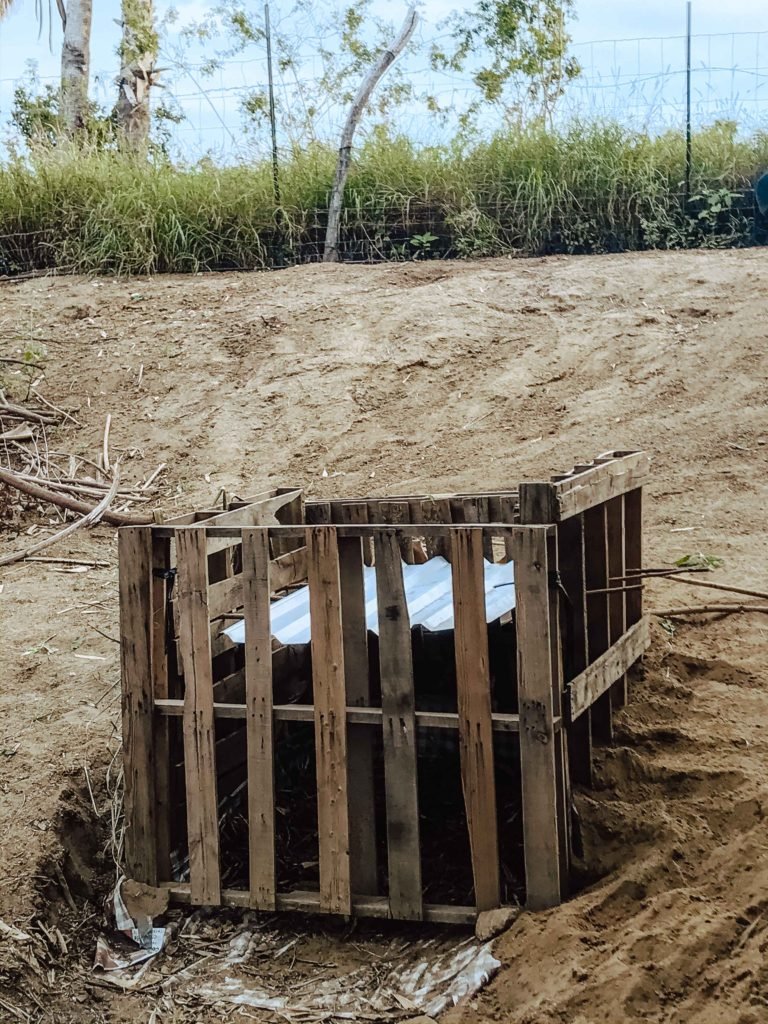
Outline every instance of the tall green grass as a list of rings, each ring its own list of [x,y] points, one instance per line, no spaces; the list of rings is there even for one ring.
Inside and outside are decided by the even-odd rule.
[[[751,182],[768,167],[768,133],[739,138],[731,124],[720,124],[699,133],[693,139],[694,167],[690,203],[683,203],[684,139],[677,131],[654,137],[610,124],[585,124],[554,133],[540,130],[499,135],[468,150],[418,149],[407,140],[376,133],[357,152],[346,190],[342,245],[344,258],[368,260],[513,254],[592,253],[650,248],[743,245],[762,238],[754,222]],[[319,146],[295,154],[281,165],[282,206],[276,211],[269,164],[229,167],[203,162],[194,167],[178,167],[165,160],[138,161],[110,151],[61,145],[33,150],[0,163],[0,274],[36,268],[127,274],[210,269],[252,269],[316,258],[322,249],[327,200],[336,157],[332,149]]]

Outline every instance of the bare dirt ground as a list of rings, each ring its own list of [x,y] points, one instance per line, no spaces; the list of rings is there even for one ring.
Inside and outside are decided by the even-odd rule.
[[[165,461],[162,508],[167,512],[207,506],[220,487],[244,495],[274,484],[301,485],[309,495],[340,495],[497,488],[547,476],[606,449],[644,447],[655,457],[647,503],[646,564],[659,565],[697,550],[723,558],[716,580],[766,590],[768,320],[765,315],[767,255],[755,250],[360,267],[308,267],[272,274],[118,280],[44,279],[0,287],[0,354],[8,356],[34,342],[49,349],[42,391],[51,401],[75,409],[82,426],[60,429],[57,439],[66,451],[93,452],[111,412],[113,448],[126,454],[125,473],[140,478]],[[593,884],[555,912],[521,918],[495,946],[503,968],[483,993],[447,1014],[445,1021],[590,1024],[629,1021],[756,1024],[768,1015],[768,616],[753,614],[680,623],[672,634],[658,626],[646,668],[618,722],[617,746],[599,751],[597,789],[579,795]],[[111,877],[104,777],[116,745],[119,713],[116,554],[114,530],[74,535],[56,554],[108,560],[110,568],[65,575],[43,564],[21,564],[0,571],[0,920],[39,935],[38,919],[48,928],[46,978],[20,966],[0,933],[0,1020],[67,1021],[227,1020],[234,1008],[194,1009],[185,1018],[153,1013],[153,993],[119,998],[87,982],[100,897]],[[659,608],[711,600],[711,592],[656,581],[648,590],[648,606]],[[24,546],[28,526],[48,522],[28,515],[0,530],[0,552]],[[344,941],[332,928],[323,939],[338,961]],[[7,365],[3,386],[19,383]]]

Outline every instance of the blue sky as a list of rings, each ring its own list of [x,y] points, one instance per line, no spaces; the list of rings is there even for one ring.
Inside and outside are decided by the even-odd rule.
[[[682,95],[682,40],[655,38],[682,36],[685,23],[685,0],[614,0],[576,0],[576,18],[571,27],[575,52],[584,67],[584,77],[567,99],[577,112],[625,116],[647,114],[648,124],[677,118]],[[696,109],[701,122],[716,115],[745,117],[751,125],[768,123],[768,7],[753,0],[694,0],[694,88]],[[181,97],[179,103],[189,119],[178,137],[194,151],[230,145],[241,124],[236,89],[258,73],[262,63],[250,67],[234,66],[207,83],[208,98],[200,97],[196,83],[174,71],[165,76],[169,93]],[[58,75],[60,28],[54,24],[52,52],[45,31],[39,40],[33,0],[16,0],[16,7],[0,27],[0,126],[4,123],[12,95],[13,82],[23,77],[28,60],[36,61],[41,78]],[[92,47],[93,94],[103,102],[112,105],[118,32],[119,0],[95,0]],[[427,0],[422,4],[424,38],[434,34],[436,24],[461,2]],[[403,0],[375,0],[376,13],[397,22],[405,11]],[[181,23],[200,16],[206,8],[205,0],[189,0],[176,4]],[[643,42],[591,45],[592,41],[637,39],[644,36]],[[412,130],[426,131],[418,113],[414,112]],[[272,0],[273,17],[280,19],[280,0]],[[169,6],[160,0],[160,14]],[[444,82],[443,89],[460,83]],[[705,65],[721,70],[703,71]]]

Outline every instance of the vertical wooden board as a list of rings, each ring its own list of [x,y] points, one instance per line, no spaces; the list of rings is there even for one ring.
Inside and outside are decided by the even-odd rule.
[[[608,585],[612,591],[609,595],[609,638],[611,645],[623,636],[626,626],[626,591],[621,589],[625,586],[625,532],[624,495],[619,495],[606,502],[606,515],[608,550]],[[625,673],[611,688],[614,707],[624,706],[627,700],[627,678]]]
[[[568,742],[567,730],[562,728],[555,732],[554,738],[557,799],[560,885],[561,896],[564,900],[568,894],[570,882],[571,822],[571,799]],[[563,647],[561,627],[563,597],[560,585],[552,586],[552,577],[559,579],[559,558],[557,534],[547,537],[547,554],[550,582],[549,591],[550,642],[553,716],[562,718],[563,708]]]
[[[349,725],[347,743],[350,832],[350,867],[352,892],[357,895],[377,895],[378,883],[374,796],[373,731],[367,726]],[[371,706],[367,630],[365,608],[362,541],[357,538],[339,538],[339,553],[346,705],[351,706]]]
[[[324,912],[349,915],[352,909],[350,867],[345,675],[342,622],[339,554],[336,529],[319,527],[306,530],[310,611],[318,806],[320,905]]]
[[[275,517],[281,525],[302,524],[303,520],[303,496],[299,494],[276,512]],[[299,537],[274,537],[271,542],[274,558],[298,548],[303,543]]]
[[[421,503],[421,521],[426,524],[451,524],[452,518],[450,501],[448,497],[443,496],[423,499]],[[436,537],[432,536],[426,538],[426,550],[429,558],[439,555],[450,559],[451,555],[448,530],[445,537]]]
[[[492,733],[488,635],[485,612],[483,545],[480,531],[456,529],[451,534],[453,552],[452,571],[461,772],[471,854],[477,911],[489,910],[500,905],[499,849]]]
[[[625,582],[630,585],[643,583],[639,573],[642,568],[642,489],[638,488],[626,493],[625,498],[625,573],[628,578]],[[626,592],[626,608],[627,626],[634,625],[642,616],[642,589],[638,588]]]
[[[156,832],[155,762],[153,744],[152,608],[153,585],[152,576],[152,537],[150,527],[123,527],[118,532],[122,702],[123,756],[125,787],[125,855],[127,872],[138,881],[152,885],[158,884],[158,871],[155,836]]]
[[[182,528],[176,531],[180,624],[180,647],[183,655],[185,686],[183,726],[191,898],[195,905],[219,905],[221,901],[219,858],[218,802],[216,777],[212,663],[208,603],[208,569],[205,531],[197,528]]]
[[[167,599],[171,562],[170,539],[152,537],[152,677],[153,699],[165,699],[170,697],[168,649],[170,633],[169,612]],[[170,881],[171,877],[171,819],[173,800],[171,779],[170,722],[163,716],[156,716],[153,725],[155,777],[155,823],[158,879]]]
[[[350,524],[368,524],[368,506],[366,502],[361,501],[343,503],[341,511],[341,521]],[[372,538],[365,536],[362,540],[362,545],[364,564],[368,566],[373,565],[373,547]]]
[[[319,502],[305,505],[305,510],[306,522],[309,524],[327,524],[331,522],[332,516],[330,502]]]
[[[379,522],[395,525],[400,524],[406,524],[410,522],[410,509],[407,501],[399,500],[380,500],[379,505]],[[413,542],[410,536],[398,535],[398,541],[403,561],[412,565],[414,561]]]
[[[400,551],[394,531],[381,530],[374,533],[379,632],[379,655],[381,680],[390,911],[394,919],[419,920],[423,918],[417,783],[417,748],[415,728],[415,701],[410,624],[405,595]]]
[[[270,619],[270,550],[267,530],[244,528],[242,532],[243,584],[243,608],[245,627],[245,680],[249,856],[249,877],[250,907],[273,912],[276,908],[275,822],[273,719],[272,641]]]
[[[563,666],[566,689],[568,683],[586,668],[588,659],[587,642],[587,618],[585,572],[585,544],[583,515],[579,514],[563,521],[557,526],[559,570],[568,601],[563,610]],[[568,726],[569,762],[571,777],[575,782],[589,786],[593,784],[592,767],[592,737],[591,710],[587,710]]]
[[[553,694],[547,542],[545,530],[530,529],[517,540],[516,581],[516,611],[520,729],[520,743],[527,906],[535,911],[557,905],[561,898],[561,878],[557,767],[553,715]]]
[[[585,574],[587,590],[604,590],[608,585],[607,523],[605,504],[601,504],[584,511],[585,539]],[[587,593],[587,631],[589,664],[606,651],[610,645],[608,593]],[[609,743],[613,741],[613,724],[612,719],[613,699],[610,689],[594,703],[591,710],[593,739]]]

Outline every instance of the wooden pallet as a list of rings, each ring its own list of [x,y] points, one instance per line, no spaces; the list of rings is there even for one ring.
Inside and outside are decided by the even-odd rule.
[[[177,902],[460,923],[503,903],[493,735],[512,732],[519,742],[526,904],[533,910],[557,905],[569,892],[571,781],[590,784],[593,741],[610,739],[613,710],[626,701],[626,673],[649,643],[639,584],[630,579],[641,566],[641,488],[649,469],[645,454],[613,452],[546,482],[483,495],[431,495],[304,502],[297,488],[265,492],[223,510],[207,510],[155,526],[122,528],[119,533],[127,872],[143,883],[167,886]],[[458,737],[463,804],[455,809],[468,831],[474,893],[472,906],[425,903],[421,853],[417,737],[423,728],[449,730]],[[279,891],[276,869],[275,731],[301,721],[314,723],[318,828],[319,887],[316,892]],[[404,592],[403,564],[438,553],[450,560],[454,599],[457,711],[425,711],[416,707],[411,628]],[[509,665],[509,680],[516,688],[517,714],[493,712],[482,558],[514,562],[516,665]],[[279,703],[275,686],[303,654],[277,644],[270,635],[269,610],[274,597],[302,583],[309,586],[312,704]],[[239,761],[247,784],[248,882],[241,890],[221,887],[220,809]],[[375,563],[380,625],[378,668],[381,701],[373,702],[363,596],[363,570]],[[387,880],[382,886],[374,808],[374,746],[383,748]],[[189,882],[173,881],[172,862],[181,829],[187,837]],[[243,652],[221,635],[222,622],[242,615],[248,640]]]

